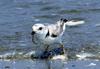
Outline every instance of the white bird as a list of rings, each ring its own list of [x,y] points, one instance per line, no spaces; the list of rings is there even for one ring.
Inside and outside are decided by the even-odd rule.
[[[31,36],[32,34],[32,40],[34,45],[34,49],[36,52],[36,54],[40,55],[42,53],[47,50],[49,50],[49,51],[53,49],[58,48],[61,46],[63,46],[62,39],[61,41],[62,37],[62,36],[65,30],[66,26],[75,26],[81,24],[85,23],[83,22],[85,21],[80,21],[70,20],[70,21],[66,19],[62,19],[64,18],[61,19],[54,24],[40,24],[42,23],[34,24],[32,27],[32,31]]]

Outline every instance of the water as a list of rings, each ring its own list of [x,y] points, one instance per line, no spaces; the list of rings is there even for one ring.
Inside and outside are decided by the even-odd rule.
[[[73,67],[77,69],[81,69],[80,66],[84,67],[84,69],[89,69],[95,67],[95,69],[99,69],[98,64],[99,66],[100,64],[98,61],[94,61],[96,60],[100,60],[100,19],[100,1],[98,0],[57,0],[0,0],[0,59],[1,57],[0,64],[0,69],[36,69],[41,68],[41,67],[42,63],[38,62],[36,62],[38,64],[34,64],[35,62],[36,61],[30,60],[30,53],[31,53],[33,48],[32,47],[33,45],[31,40],[31,36],[30,34],[32,30],[31,28],[34,23],[54,23],[61,18],[63,18],[72,19],[77,18],[85,20],[85,24],[79,26],[73,27],[67,27],[64,35],[63,40],[64,45],[68,52],[68,59],[69,57],[68,63],[69,64],[65,65],[66,69],[73,69]],[[87,64],[84,63],[89,63],[86,65],[92,62],[98,65],[88,67],[84,66]],[[82,61],[77,58],[81,58],[81,56],[83,56],[82,59],[88,59],[91,61]],[[83,65],[83,66],[81,65],[77,67],[76,65],[72,64],[71,66],[72,62],[77,64],[82,63]],[[29,66],[23,67],[24,65],[29,64]],[[18,65],[22,64],[22,66],[21,67]],[[71,63],[70,60],[73,60]],[[16,64],[12,63],[15,62],[16,62]],[[41,65],[40,66],[40,67],[37,66]],[[80,61],[75,61],[78,60]],[[7,62],[6,60],[7,58]],[[10,64],[11,63],[13,64]],[[16,66],[13,66],[14,65]],[[42,68],[43,69],[45,68]]]

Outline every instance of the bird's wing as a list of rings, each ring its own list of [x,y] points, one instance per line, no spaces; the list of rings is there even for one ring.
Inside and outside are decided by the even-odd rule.
[[[63,31],[63,27],[61,27],[57,24],[52,24],[54,25],[49,25],[48,28],[49,31],[51,36],[53,37],[57,37],[57,36],[61,35],[61,34]]]
[[[76,26],[82,24],[86,23],[85,22],[84,20],[69,20],[71,21],[67,21],[66,24],[68,26]]]

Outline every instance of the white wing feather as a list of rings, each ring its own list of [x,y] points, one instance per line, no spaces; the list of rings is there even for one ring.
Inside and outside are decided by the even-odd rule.
[[[80,21],[71,20],[71,21],[66,22],[66,25],[69,26],[76,26],[82,24],[84,24],[86,22],[82,20]]]

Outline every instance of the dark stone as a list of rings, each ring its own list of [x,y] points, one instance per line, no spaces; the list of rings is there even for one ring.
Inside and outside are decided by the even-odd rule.
[[[73,67],[75,67],[74,63],[72,66]]]

